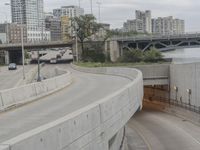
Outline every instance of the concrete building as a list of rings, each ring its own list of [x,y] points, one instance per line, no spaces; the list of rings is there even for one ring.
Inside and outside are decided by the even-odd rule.
[[[11,4],[12,22],[14,23],[21,24],[21,18],[24,25],[25,23],[27,30],[27,38],[28,42],[35,42],[43,40],[49,40],[50,38],[50,32],[46,31],[45,32],[44,15],[44,10],[43,12],[44,7],[43,0],[34,0],[30,1],[26,0],[11,0]],[[21,12],[22,14],[22,19],[21,16]]]
[[[9,43],[21,43],[21,26],[20,24],[12,23],[10,24],[9,25],[9,30],[8,34],[9,32],[8,38],[9,36]],[[27,26],[25,25],[23,25],[23,32],[24,42],[27,43]]]
[[[143,31],[147,33],[152,33],[152,26],[151,28],[152,25],[151,18],[152,20],[151,15],[151,11],[149,10],[144,11],[146,12],[137,10],[135,12],[136,20],[141,20],[143,24]]]
[[[185,25],[184,21],[179,19],[175,19],[171,16],[167,17],[160,17],[156,19],[152,19],[152,33],[156,34],[165,35],[182,34],[185,32]]]
[[[1,34],[0,38],[2,41],[2,43],[21,43],[21,25],[16,23],[3,23],[5,24],[0,24],[0,34]],[[23,25],[24,41],[26,44],[27,40],[27,26],[25,25]]]
[[[123,28],[124,32],[133,32],[131,31],[136,32],[144,32],[143,27],[143,22],[140,20],[136,19],[134,20],[126,20],[128,21],[124,23]]]
[[[51,41],[60,41],[61,39],[61,18],[53,16],[53,13],[52,15],[50,14],[49,14],[45,16],[45,27],[47,31],[51,31],[50,32]]]
[[[65,16],[69,18],[80,17],[78,16],[84,15],[84,9],[77,6],[73,6],[73,5],[71,6],[62,6],[62,7],[58,9],[54,9],[53,11],[53,15],[56,17],[61,18],[61,17],[65,17]],[[68,24],[71,26],[68,26],[68,32],[70,36],[74,36],[75,33],[73,29],[70,24],[71,24],[71,21],[70,20],[66,21],[69,22]],[[65,21],[64,21],[66,18],[62,18],[64,19],[63,21],[65,22],[64,25],[67,22]],[[64,32],[66,32],[65,30]]]
[[[61,37],[62,41],[68,41],[73,32],[72,28],[71,27],[71,22],[69,17],[67,16],[62,16],[61,19]]]
[[[73,6],[74,5],[70,6],[62,6],[62,7],[58,9],[54,9],[53,11],[53,15],[57,17],[66,16],[70,17],[68,18],[78,17],[84,14],[84,9],[77,6]]]

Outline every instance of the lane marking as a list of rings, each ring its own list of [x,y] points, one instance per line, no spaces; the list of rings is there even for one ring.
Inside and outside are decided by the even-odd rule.
[[[149,142],[142,133],[142,132],[138,127],[138,126],[134,124],[133,126],[132,123],[130,124],[131,128],[133,128],[135,130],[142,139],[146,145],[148,149],[148,150],[152,150],[151,145]],[[137,126],[137,127],[136,128],[136,126]]]

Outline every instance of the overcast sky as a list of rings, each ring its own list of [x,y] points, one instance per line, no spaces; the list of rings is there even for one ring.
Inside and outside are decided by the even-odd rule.
[[[173,16],[177,18],[184,19],[186,24],[186,30],[189,31],[200,31],[200,1],[198,0],[93,0],[93,8],[94,14],[97,18],[98,16],[98,12],[97,1],[100,1],[102,3],[101,8],[101,18],[102,22],[106,23],[110,23],[112,28],[121,28],[123,24],[123,22],[127,20],[128,19],[134,19],[135,17],[135,10],[145,10],[147,9],[152,11],[152,17],[157,17],[162,16],[160,17],[169,16]],[[59,8],[60,6],[69,5],[79,5],[78,0],[44,0],[45,6],[45,11],[48,12],[55,8]],[[4,5],[5,2],[9,2],[11,0],[1,0],[0,7],[0,21],[2,22],[7,19],[6,18],[10,19],[10,9],[9,7]],[[85,8],[85,13],[89,13],[90,11],[90,0],[80,0],[81,2],[81,7]]]

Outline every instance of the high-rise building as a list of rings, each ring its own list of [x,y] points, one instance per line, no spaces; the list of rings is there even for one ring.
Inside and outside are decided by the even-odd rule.
[[[143,22],[140,20],[137,19],[133,20],[126,20],[128,21],[124,23],[123,27],[123,31],[126,32],[133,32],[131,31],[136,32],[144,32],[143,27]]]
[[[84,9],[77,6],[73,6],[74,5],[70,6],[62,6],[62,7],[58,9],[54,9],[53,11],[53,15],[56,17],[60,17],[58,18],[64,17],[61,19],[61,23],[63,18],[65,20],[66,20],[65,16],[66,17],[70,20],[66,21],[68,22],[68,32],[69,36],[74,36],[75,32],[73,28],[71,26],[71,22],[70,18],[78,17],[82,15],[84,15]],[[66,35],[66,31],[65,29],[65,33]],[[67,37],[63,38],[66,39],[66,38]]]
[[[183,20],[177,19],[173,19],[173,17],[171,16],[167,17],[160,17],[156,19],[152,19],[152,32],[155,34],[165,35],[182,34],[185,32],[185,24]]]
[[[84,14],[84,9],[77,6],[75,6],[71,5],[73,6],[62,6],[62,7],[58,9],[54,9],[53,11],[53,15],[57,17],[66,16],[68,16],[70,18],[78,17]]]
[[[11,4],[12,22],[15,23],[20,24],[21,22],[26,25],[27,31],[27,38],[28,42],[34,42],[44,40],[50,40],[50,34],[49,32],[45,30],[44,15],[44,10],[43,12],[44,7],[43,0],[11,0]],[[21,17],[22,15],[22,19]]]
[[[136,20],[141,20],[143,24],[143,31],[147,33],[152,33],[152,26],[151,28],[152,24],[151,20],[152,22],[151,17],[151,11],[150,10],[142,11],[136,10],[135,14],[136,16]]]

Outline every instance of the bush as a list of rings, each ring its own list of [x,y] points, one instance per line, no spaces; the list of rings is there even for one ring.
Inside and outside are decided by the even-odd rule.
[[[101,63],[105,62],[106,58],[105,54],[104,54],[101,52],[96,51],[92,50],[86,50],[83,55],[83,61],[86,62],[101,62]]]
[[[128,50],[124,51],[124,52],[123,56],[119,59],[119,61],[126,62],[138,62],[142,61],[143,57],[143,52],[141,50],[135,49],[130,49],[132,50]]]
[[[145,52],[144,55],[144,61],[147,62],[157,62],[163,60],[163,56],[161,52],[154,48],[149,49],[151,50]]]

